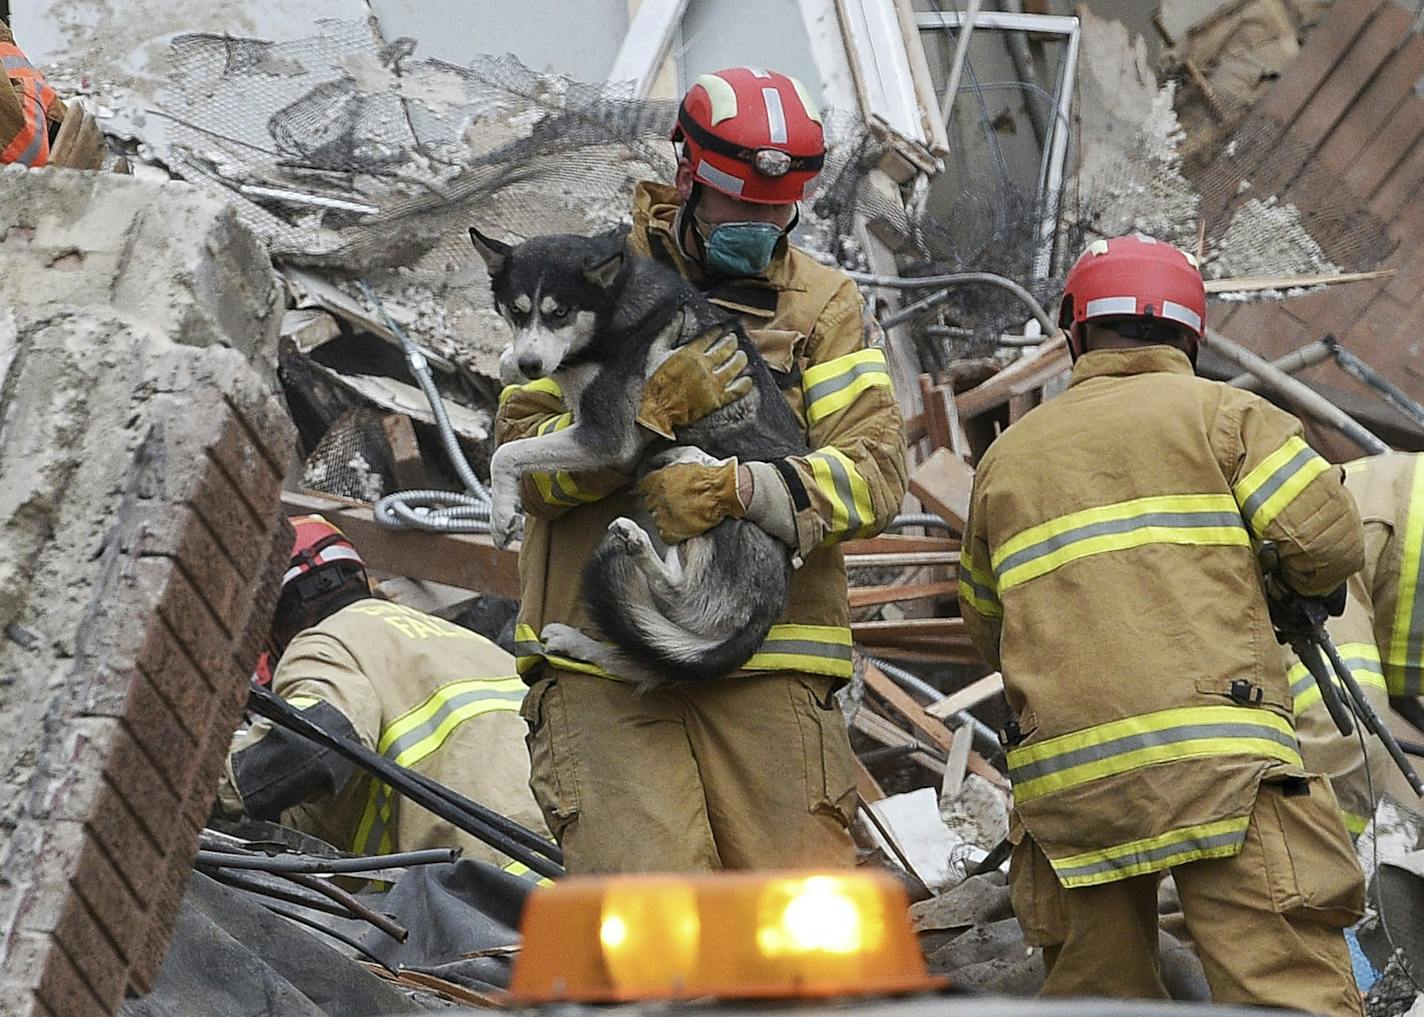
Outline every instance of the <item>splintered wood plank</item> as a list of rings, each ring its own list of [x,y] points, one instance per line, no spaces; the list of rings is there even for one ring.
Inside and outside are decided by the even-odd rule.
[[[861,759],[853,756],[853,763],[857,790],[862,802],[867,804],[882,800],[887,796]]]
[[[928,715],[922,706],[874,664],[866,663],[865,678],[868,689],[895,711],[919,734],[947,753],[953,750],[954,734],[941,721]],[[1011,790],[1008,780],[982,756],[970,749],[967,768],[1005,791]]]
[[[1260,112],[1283,125],[1289,125],[1305,107],[1382,5],[1383,0],[1347,0],[1334,5],[1326,21],[1314,29],[1306,47],[1289,65],[1278,82],[1267,94],[1261,104]]]
[[[927,714],[943,720],[963,710],[967,710],[1003,692],[1004,684],[1001,672],[994,672],[953,693],[926,708]]]
[[[937,597],[951,597],[957,595],[958,582],[936,582],[910,585],[902,583],[898,584],[861,587],[854,587],[849,590],[849,607],[860,608],[890,603]]]
[[[925,618],[891,621],[872,621],[852,623],[852,630],[855,640],[879,644],[894,641],[901,638],[910,639],[943,639],[947,641],[964,641],[968,638],[962,618]]]
[[[1338,174],[1346,174],[1356,164],[1368,158],[1394,160],[1395,153],[1373,148],[1370,142],[1391,122],[1403,103],[1414,101],[1414,85],[1424,73],[1424,39],[1411,32],[1403,45],[1390,56],[1383,69],[1358,98],[1345,117],[1336,126],[1319,152],[1318,161]]]
[[[910,473],[909,490],[928,507],[949,522],[951,526],[962,533],[967,518],[975,470],[947,448],[940,448]]]
[[[1338,62],[1319,89],[1300,113],[1290,131],[1293,140],[1312,150],[1322,144],[1370,80],[1410,32],[1413,25],[1412,15],[1393,2],[1385,3],[1348,51]]]

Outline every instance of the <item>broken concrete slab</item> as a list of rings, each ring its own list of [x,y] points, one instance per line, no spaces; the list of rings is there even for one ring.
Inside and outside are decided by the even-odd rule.
[[[121,175],[58,170],[28,171],[16,164],[0,167],[0,257],[6,268],[0,275],[0,302],[35,319],[63,308],[100,308],[153,336],[190,346],[229,346],[257,363],[274,364],[283,303],[266,252],[228,206],[180,181],[152,184]]]
[[[7,1014],[112,1015],[125,994],[149,986],[163,955],[262,636],[266,631],[291,539],[280,506],[280,482],[292,456],[291,426],[269,380],[246,359],[269,341],[255,295],[273,291],[265,260],[243,263],[238,256],[254,249],[250,236],[222,229],[223,216],[186,203],[183,191],[75,174],[0,173],[7,312],[0,321],[0,669],[0,986]],[[139,287],[166,302],[150,314]]]

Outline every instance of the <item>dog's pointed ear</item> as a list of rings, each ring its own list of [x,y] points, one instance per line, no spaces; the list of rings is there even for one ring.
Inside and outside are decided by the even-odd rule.
[[[586,282],[595,287],[603,289],[608,289],[613,285],[622,269],[625,258],[624,250],[622,248],[586,267],[583,271],[583,276]]]
[[[488,273],[492,279],[502,273],[512,246],[485,235],[472,225],[469,229],[470,238],[475,249],[486,263]]]

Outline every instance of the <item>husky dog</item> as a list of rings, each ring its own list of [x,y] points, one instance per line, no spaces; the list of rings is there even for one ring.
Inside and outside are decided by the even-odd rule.
[[[559,384],[573,421],[565,430],[504,443],[492,457],[492,537],[502,547],[515,537],[519,480],[529,471],[584,471],[607,466],[631,474],[683,461],[769,461],[809,452],[803,433],[756,348],[734,318],[712,305],[673,269],[626,253],[624,234],[540,236],[512,248],[471,229],[471,239],[489,267],[496,307],[514,329],[513,344],[501,362],[529,380],[550,377]],[[630,518],[615,519],[584,571],[582,592],[594,620],[612,647],[563,624],[548,624],[540,635],[548,650],[588,661],[642,686],[705,680],[727,674],[747,662],[784,610],[791,568],[789,549],[754,524],[729,518],[660,555],[650,534]],[[746,353],[750,390],[731,404],[677,431],[675,447],[635,422],[645,383],[674,350],[717,329]]]

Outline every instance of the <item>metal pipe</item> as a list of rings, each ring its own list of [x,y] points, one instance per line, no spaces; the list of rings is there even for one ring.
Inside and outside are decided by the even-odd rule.
[[[194,862],[196,866],[253,870],[277,874],[358,874],[379,869],[420,865],[454,863],[461,853],[456,849],[427,849],[379,856],[363,856],[336,858],[296,855],[233,854],[228,852],[203,850],[197,852]]]
[[[888,530],[915,527],[951,530],[955,529],[942,517],[936,513],[928,512],[921,512],[917,513],[905,513],[896,516],[886,528]]]
[[[949,77],[946,84],[944,106],[940,112],[946,128],[946,134],[950,131],[950,122],[964,68],[967,61],[969,44],[981,6],[981,0],[969,0],[968,7],[960,19],[958,39]]]
[[[1271,362],[1273,366],[1288,374],[1293,374],[1331,358],[1333,352],[1327,340],[1321,340],[1302,347]],[[1261,380],[1254,374],[1247,372],[1238,375],[1226,382],[1234,387],[1253,392],[1259,392],[1262,386]]]
[[[409,939],[409,930],[385,915],[371,908],[346,891],[311,874],[290,873],[283,876],[325,897],[348,910],[354,915],[375,927],[397,942],[404,943]]]
[[[967,272],[921,277],[906,277],[875,275],[864,273],[848,273],[858,284],[904,290],[937,287],[945,288],[904,308],[879,323],[885,329],[947,299],[949,288],[975,284],[993,285],[1006,290],[1022,301],[1046,332],[1052,334],[1059,328],[1030,291],[1012,279],[993,273]]]
[[[1026,83],[1037,84],[1036,63],[1030,48],[1026,32],[1011,31],[1007,33],[1008,51],[1016,73]],[[1036,104],[1027,102],[1025,104],[1038,145],[1047,150],[1051,127]],[[1024,15],[1022,0],[1001,0],[1007,12]]]
[[[1424,427],[1424,408],[1355,354],[1347,349],[1333,336],[1327,336],[1322,342],[1327,345],[1337,364],[1348,374],[1377,391],[1387,403],[1420,425]]]
[[[1253,352],[1209,328],[1201,342],[1204,347],[1210,349],[1261,379],[1267,387],[1295,403],[1317,420],[1337,430],[1370,454],[1381,454],[1390,450],[1386,444],[1343,411],[1313,390]]]
[[[880,658],[867,655],[866,659],[907,691],[914,692],[930,700],[931,704],[947,698],[944,693],[925,682],[911,672]],[[962,710],[954,713],[954,719],[961,725],[969,724],[975,737],[981,744],[981,751],[987,748],[985,755],[995,755],[1001,748],[997,733],[968,711]]]

